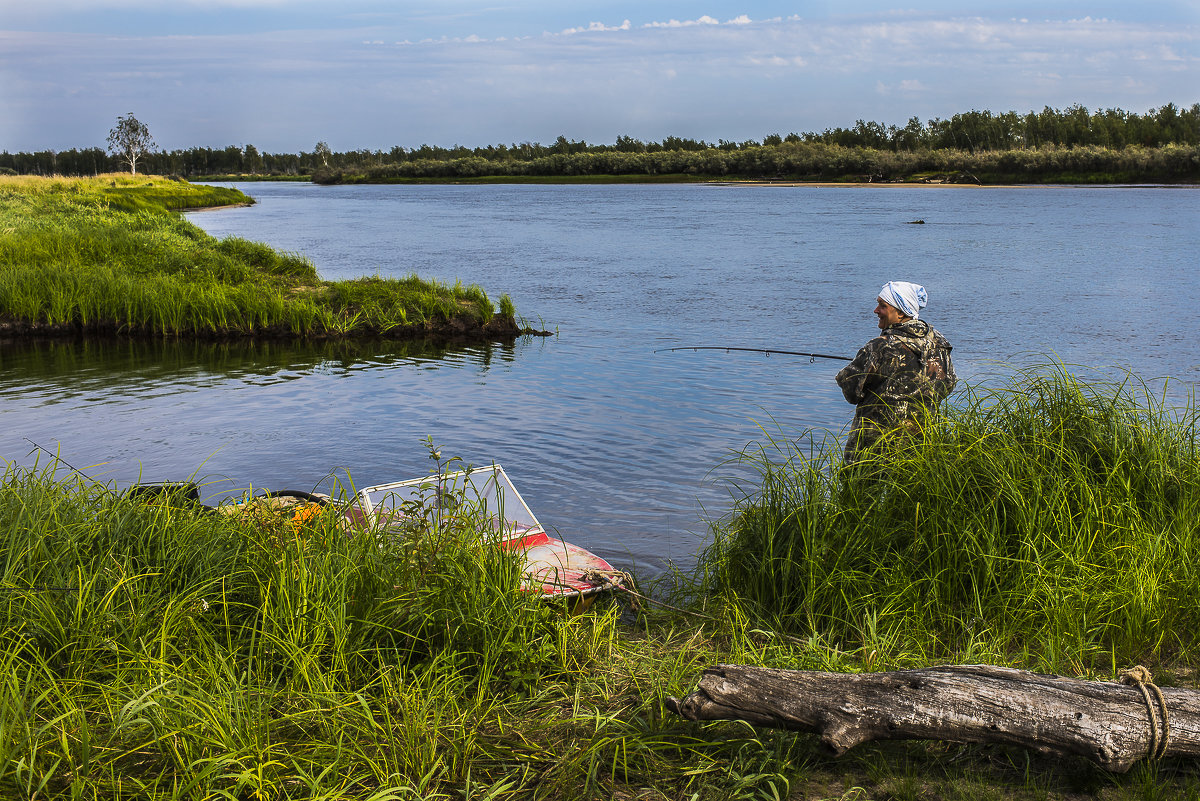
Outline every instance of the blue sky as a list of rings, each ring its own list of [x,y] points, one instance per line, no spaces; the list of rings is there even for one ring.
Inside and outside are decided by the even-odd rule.
[[[670,136],[735,140],[853,125],[857,118],[901,125],[912,115],[924,121],[971,109],[1026,111],[1075,104],[1143,112],[1171,101],[1184,106],[1200,101],[1200,2],[987,2],[927,0],[853,2],[554,0],[325,1],[256,0],[0,0],[0,151],[101,146],[118,115],[131,112],[148,125],[160,148],[251,144],[270,152],[309,150],[321,139],[336,150],[553,141],[558,136],[610,144],[621,134],[648,141]]]

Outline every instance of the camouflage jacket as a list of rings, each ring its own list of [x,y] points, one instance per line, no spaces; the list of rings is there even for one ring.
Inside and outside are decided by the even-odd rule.
[[[856,461],[860,452],[878,440],[883,433],[916,420],[923,410],[934,410],[954,389],[956,378],[951,359],[952,345],[925,321],[917,319],[895,324],[884,330],[861,349],[851,363],[837,374],[836,379],[847,401],[857,406],[846,447],[846,462]]]

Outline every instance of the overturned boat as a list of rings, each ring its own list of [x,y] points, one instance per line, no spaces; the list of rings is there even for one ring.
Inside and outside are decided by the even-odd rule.
[[[600,557],[583,548],[549,535],[498,463],[485,467],[466,469],[366,487],[344,501],[332,500],[328,495],[290,490],[270,491],[232,503],[209,507],[200,503],[198,486],[192,483],[143,484],[130,488],[129,495],[148,499],[171,497],[216,513],[235,514],[264,506],[288,515],[293,525],[302,525],[330,506],[340,510],[347,527],[371,527],[387,540],[392,533],[399,544],[414,526],[439,526],[460,521],[480,529],[482,547],[494,547],[521,559],[522,589],[548,600],[556,599],[568,602],[575,612],[587,608],[598,594],[613,590],[632,590],[630,578]]]
[[[386,528],[403,524],[415,514],[445,517],[466,513],[490,527],[489,543],[522,559],[523,588],[546,599],[583,600],[590,603],[598,593],[622,587],[627,578],[602,558],[583,548],[549,535],[533,513],[500,465],[485,466],[372,486],[359,491],[344,513],[351,522]]]

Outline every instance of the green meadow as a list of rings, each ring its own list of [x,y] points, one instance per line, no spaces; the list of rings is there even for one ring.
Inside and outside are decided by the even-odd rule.
[[[216,240],[179,215],[180,210],[253,202],[237,190],[191,184],[162,178],[113,174],[92,178],[0,177],[0,331],[13,335],[113,334],[135,336],[222,339],[259,337],[272,338],[408,337],[433,335],[482,339],[513,336],[521,332],[511,300],[504,294],[495,306],[480,286],[447,285],[418,278],[386,279],[370,275],[354,281],[321,281],[311,263],[299,255],[279,253],[264,245],[234,237]]]
[[[1185,759],[1140,764],[1126,775],[1109,774],[1075,758],[1043,757],[1017,748],[920,742],[865,745],[836,760],[819,750],[816,737],[729,722],[689,723],[666,712],[664,699],[689,693],[704,667],[720,662],[852,672],[981,661],[1110,681],[1121,667],[1145,663],[1162,685],[1194,683],[1197,645],[1200,485],[1196,407],[1165,404],[1161,388],[1089,381],[1056,366],[1012,375],[1003,385],[961,390],[925,428],[923,444],[899,438],[851,471],[839,465],[836,445],[813,434],[770,438],[738,459],[758,468],[714,530],[694,573],[675,572],[642,589],[658,602],[618,595],[577,616],[521,592],[518,564],[480,541],[485,524],[469,515],[429,519],[403,533],[342,527],[334,506],[311,518],[266,510],[216,515],[180,497],[140,501],[55,464],[8,468],[0,479],[0,795],[13,798],[438,799],[1159,799],[1200,797],[1200,771]]]

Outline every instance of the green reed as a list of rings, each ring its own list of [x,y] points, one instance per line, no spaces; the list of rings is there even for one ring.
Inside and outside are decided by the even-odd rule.
[[[619,608],[602,601],[590,614],[572,617],[520,590],[514,559],[479,543],[486,525],[468,514],[412,527],[402,537],[372,529],[346,531],[331,510],[298,527],[286,513],[210,514],[179,498],[143,503],[74,476],[56,477],[55,463],[42,470],[10,467],[0,479],[0,794],[17,797],[296,798],[596,798],[653,786],[700,797],[750,798],[766,787],[784,790],[811,746],[788,735],[758,734],[735,724],[691,724],[664,714],[662,699],[688,693],[699,671],[712,661],[768,661],[782,649],[753,643],[742,618],[720,616],[711,633],[666,624],[618,637]]]
[[[752,604],[708,597],[699,619],[643,607],[636,620],[621,620],[621,608],[603,600],[587,615],[571,616],[518,590],[518,567],[498,550],[479,546],[485,525],[468,514],[412,527],[404,534],[340,526],[332,509],[298,525],[288,512],[206,513],[179,497],[142,502],[69,474],[57,462],[42,469],[8,468],[0,478],[0,796],[19,798],[305,798],[309,799],[616,798],[768,799],[795,796],[839,798],[852,786],[875,786],[882,793],[849,797],[921,797],[921,788],[972,787],[975,797],[1045,797],[1044,786],[1105,786],[1114,799],[1187,789],[1188,775],[1170,771],[1115,780],[1076,764],[1064,776],[987,771],[990,758],[947,761],[917,745],[868,746],[835,763],[819,750],[816,738],[735,723],[690,724],[665,712],[664,697],[687,695],[703,668],[719,662],[840,671],[863,669],[870,660],[837,630],[808,632],[800,639],[779,636],[746,613]],[[854,616],[871,635],[885,662],[914,637],[879,612]]]
[[[310,261],[233,236],[217,241],[174,213],[178,209],[250,201],[237,190],[198,186],[156,178],[133,180],[106,176],[99,179],[0,178],[0,260],[0,319],[48,330],[113,332],[159,336],[245,337],[259,335],[294,337],[334,337],[415,333],[456,322],[479,328],[491,322],[497,310],[478,286],[448,285],[411,276],[401,280],[321,281]],[[515,311],[501,299],[501,318],[510,328],[515,326]]]
[[[749,798],[767,761],[805,749],[790,738],[771,738],[668,719],[662,712],[662,696],[684,694],[714,652],[711,635],[666,629],[624,647],[617,640],[618,607],[603,604],[591,614],[575,617],[520,590],[515,560],[479,542],[486,525],[468,515],[411,527],[403,537],[371,529],[346,531],[331,510],[299,527],[284,513],[209,514],[180,499],[144,503],[75,477],[55,478],[55,464],[44,470],[8,469],[0,484],[0,793],[18,797],[449,798],[462,796],[594,798],[624,787],[673,786],[704,794],[741,786]],[[730,658],[750,658],[736,623],[716,635],[733,643]],[[785,787],[782,763],[763,775]]]
[[[436,771],[439,783],[454,766],[441,746],[427,754],[430,728],[443,719],[469,735],[467,717],[486,709],[494,691],[524,686],[548,664],[560,645],[550,623],[553,611],[520,589],[515,560],[478,542],[482,525],[467,520],[412,531],[404,544],[382,549],[379,531],[342,528],[332,512],[298,527],[283,513],[209,514],[180,503],[141,503],[92,484],[13,468],[0,483],[0,691],[6,724],[0,742],[0,786],[34,782],[62,792],[73,773],[111,794],[162,793],[183,797],[279,782],[281,774],[317,776],[339,750],[357,788],[395,784]],[[400,748],[393,741],[406,725],[414,745]],[[413,696],[409,709],[397,709],[406,693]]]
[[[1200,552],[1200,464],[1197,460],[1197,407],[1174,410],[1133,378],[1121,384],[1087,383],[1060,366],[1021,373],[1000,388],[969,390],[953,398],[942,417],[926,420],[922,445],[900,436],[855,468],[842,467],[833,449],[816,446],[811,454],[782,439],[743,458],[758,468],[762,483],[744,496],[703,558],[707,585],[746,604],[757,617],[799,632],[822,632],[885,663],[915,664],[948,657],[996,660],[1059,669],[1086,669],[1194,653],[1200,616],[1196,566]]]

